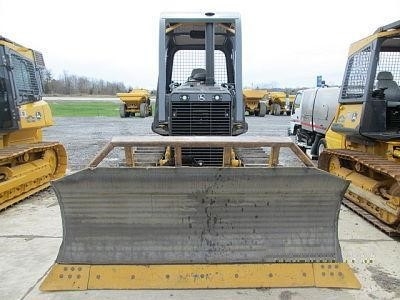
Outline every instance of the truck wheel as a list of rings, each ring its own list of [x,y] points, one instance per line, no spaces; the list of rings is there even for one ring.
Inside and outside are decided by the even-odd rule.
[[[120,115],[121,118],[125,118],[129,116],[129,114],[130,113],[126,112],[126,108],[125,104],[121,104],[119,109]]]
[[[259,105],[259,117],[265,117],[266,113],[267,112],[266,103],[262,102],[260,102]]]
[[[273,106],[272,114],[275,115],[280,115],[281,111],[281,108],[279,104],[274,103]]]
[[[146,103],[141,103],[140,106],[140,117],[144,118],[148,116],[148,107]]]
[[[318,144],[318,151],[317,153],[319,158],[320,154],[324,151],[324,148],[325,150],[327,146],[326,144],[326,140],[323,138],[321,138]]]

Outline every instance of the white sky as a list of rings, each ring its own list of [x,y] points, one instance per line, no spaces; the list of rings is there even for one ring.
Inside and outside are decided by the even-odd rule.
[[[25,46],[42,51],[47,66],[57,78],[64,70],[71,74],[112,81],[123,81],[127,86],[151,88],[156,88],[158,68],[158,34],[159,16],[161,12],[182,11],[231,11],[240,12],[242,17],[243,45],[243,78],[245,86],[256,86],[263,83],[277,87],[293,87],[314,86],[318,75],[322,75],[328,84],[340,84],[346,63],[348,48],[351,43],[372,33],[378,27],[399,20],[400,0],[383,0],[379,1],[363,0],[312,1],[278,0],[273,1],[203,0],[199,1],[155,0],[124,1],[120,0],[58,0],[0,0],[0,34]]]

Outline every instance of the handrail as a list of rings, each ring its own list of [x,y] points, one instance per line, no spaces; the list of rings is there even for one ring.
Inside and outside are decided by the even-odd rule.
[[[226,154],[226,148],[244,147],[242,148],[261,147],[270,147],[271,149],[268,164],[273,167],[278,165],[280,148],[289,148],[300,160],[306,167],[315,167],[311,160],[307,156],[289,137],[273,137],[251,136],[162,136],[153,135],[149,136],[119,136],[113,137],[99,153],[95,157],[89,164],[90,169],[98,166],[103,159],[116,147],[121,147],[125,149],[125,154],[127,162],[133,162],[133,152],[135,147],[145,146],[148,147],[165,147],[169,146],[174,148],[175,158],[175,166],[182,166],[181,147],[223,147]]]

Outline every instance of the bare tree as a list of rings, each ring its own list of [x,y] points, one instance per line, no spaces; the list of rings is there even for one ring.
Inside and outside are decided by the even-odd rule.
[[[70,75],[67,71],[63,71],[63,73],[58,79],[54,79],[51,70],[46,69],[43,73],[43,78],[44,92],[47,94],[76,95],[114,95],[119,92],[125,92],[127,89],[123,82],[109,82],[102,79],[90,79],[84,76]]]

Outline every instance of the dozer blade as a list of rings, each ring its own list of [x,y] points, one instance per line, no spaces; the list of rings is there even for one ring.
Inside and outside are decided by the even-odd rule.
[[[256,286],[318,286],[359,287],[359,283],[351,284],[346,280],[348,272],[342,271],[348,266],[338,263],[330,265],[331,277],[326,265],[327,281],[323,280],[326,272],[316,280],[318,264],[306,264],[310,262],[342,262],[342,257],[338,240],[337,225],[340,202],[347,187],[347,182],[320,170],[312,168],[205,168],[166,167],[162,168],[105,168],[87,169],[68,176],[53,183],[59,200],[63,223],[63,240],[55,265],[40,289],[45,290],[81,289],[72,271],[82,269],[88,278],[83,280],[83,288],[193,288],[189,285],[173,283],[172,276],[183,279],[188,274],[219,274],[219,271],[246,277],[250,273],[257,277],[260,270],[264,275],[264,285],[257,282]],[[235,284],[206,284],[197,287],[253,287],[254,281],[251,277]],[[103,279],[108,277],[113,278],[128,276],[130,283],[117,284]],[[171,278],[170,286],[149,281],[159,276]],[[150,273],[137,286],[132,278],[139,278],[143,273],[140,268]],[[151,272],[158,264],[166,267],[157,276]],[[244,274],[235,273],[232,268],[244,270]],[[270,279],[277,275],[281,280],[277,283]],[[237,266],[251,268],[251,272]],[[163,274],[170,268],[171,275]],[[292,267],[297,275],[292,275]],[[222,268],[231,268],[229,272]],[[290,268],[285,267],[289,261]]]

